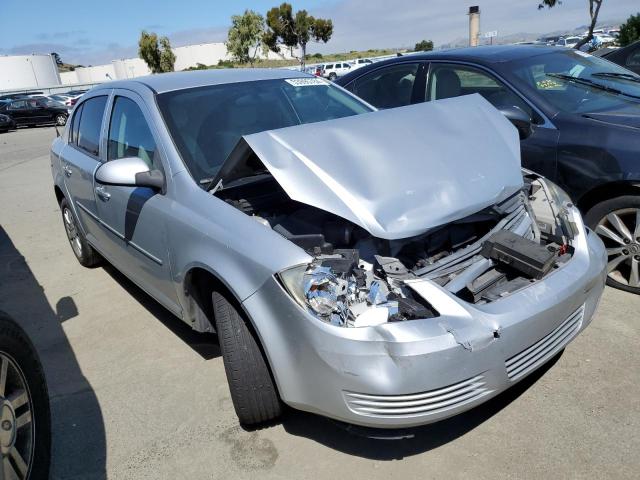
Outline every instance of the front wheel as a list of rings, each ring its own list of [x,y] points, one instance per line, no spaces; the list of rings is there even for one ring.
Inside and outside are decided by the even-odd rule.
[[[329,78],[331,81],[335,81],[337,77],[337,74],[333,72],[329,74]]]
[[[612,287],[640,295],[640,197],[628,195],[608,200],[594,206],[585,216],[586,223],[599,235],[606,247],[608,258],[608,271],[607,284]]]
[[[281,413],[281,404],[275,385],[257,340],[246,321],[233,303],[220,293],[213,291],[212,298],[216,327],[227,378],[235,411],[241,424],[250,425],[260,424],[279,417]]]
[[[63,114],[57,114],[55,118],[55,122],[57,126],[62,126],[66,125],[67,120],[67,116]]]

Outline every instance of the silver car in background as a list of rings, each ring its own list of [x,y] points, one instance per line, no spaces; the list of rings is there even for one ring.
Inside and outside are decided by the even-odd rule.
[[[518,134],[509,122],[478,95],[382,111],[376,110],[332,83],[296,71],[254,69],[167,74],[103,84],[82,96],[63,135],[52,144],[51,159],[54,187],[69,240],[79,263],[92,267],[104,258],[196,331],[217,333],[236,413],[243,424],[255,424],[278,417],[284,404],[355,424],[388,428],[426,424],[466,411],[508,388],[549,360],[590,323],[604,287],[606,255],[601,241],[584,226],[580,214],[560,189],[535,173],[521,171]]]

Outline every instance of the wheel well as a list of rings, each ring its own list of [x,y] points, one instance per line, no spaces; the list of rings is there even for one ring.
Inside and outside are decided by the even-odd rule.
[[[585,214],[592,208],[599,203],[614,198],[627,195],[640,195],[640,184],[627,183],[621,182],[615,182],[599,186],[591,190],[581,197],[577,203],[578,207],[583,214]]]
[[[215,332],[215,317],[212,300],[212,293],[215,291],[226,297],[243,316],[251,333],[255,339],[265,360],[276,389],[278,388],[269,360],[261,340],[251,319],[236,296],[218,277],[206,269],[195,267],[185,275],[184,288],[187,299],[187,311],[188,319],[195,330],[202,332]]]
[[[55,184],[54,189],[55,194],[58,204],[59,206],[64,197],[64,195],[61,189],[56,185]]]

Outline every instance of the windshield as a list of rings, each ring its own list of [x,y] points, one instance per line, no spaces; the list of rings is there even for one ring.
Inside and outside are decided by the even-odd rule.
[[[508,62],[504,71],[511,71],[554,107],[561,111],[571,113],[583,113],[614,110],[638,104],[640,100],[640,77],[632,72],[603,59],[579,51],[562,49],[562,50]]]
[[[196,181],[203,183],[214,176],[242,136],[268,130],[344,117],[369,112],[370,108],[338,88],[320,79],[308,77],[302,78],[255,81],[194,88],[165,93],[158,95],[158,103],[165,122],[186,166]]]

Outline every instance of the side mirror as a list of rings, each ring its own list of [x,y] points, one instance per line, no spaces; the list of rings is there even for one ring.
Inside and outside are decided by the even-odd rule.
[[[499,109],[500,111],[517,129],[521,140],[528,138],[532,132],[532,118],[520,108],[516,106],[510,106]]]
[[[147,164],[141,159],[137,157],[126,157],[107,162],[101,165],[97,170],[95,176],[97,182],[108,185],[138,187],[146,187],[158,190],[162,190],[164,186],[164,174],[159,170],[150,170]]]

